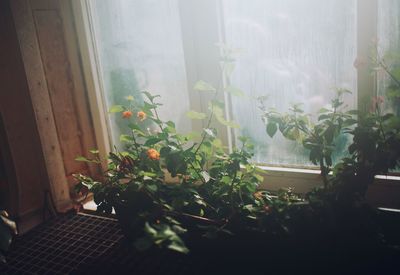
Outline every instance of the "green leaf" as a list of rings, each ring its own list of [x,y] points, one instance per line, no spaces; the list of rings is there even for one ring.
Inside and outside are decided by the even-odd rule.
[[[358,123],[358,121],[354,119],[346,119],[343,123],[343,127],[346,127],[351,126],[357,123]]]
[[[147,221],[145,224],[144,231],[151,236],[157,236],[157,231],[151,226],[150,225]]]
[[[134,97],[131,95],[130,95],[126,97],[125,96],[126,100],[130,101],[134,101]]]
[[[216,137],[216,136],[213,129],[207,128],[205,128],[203,129],[208,136],[212,137]]]
[[[200,112],[198,112],[191,110],[186,113],[186,116],[191,119],[201,120],[206,118],[208,116],[204,113]]]
[[[128,135],[123,134],[121,135],[120,136],[120,141],[123,142],[129,142],[133,140],[133,139],[132,137]]]
[[[196,82],[193,89],[197,91],[214,92],[216,92],[216,89],[210,84],[202,80],[201,80],[197,82]]]
[[[175,129],[176,127],[174,122],[172,121],[167,121],[166,124],[168,127],[173,128]]]
[[[222,116],[216,116],[217,120],[222,124],[231,128],[239,129],[240,127],[241,126],[237,123],[233,121],[229,121],[225,120]]]
[[[327,166],[332,166],[332,159],[330,155],[326,155],[325,157],[325,161]]]
[[[264,178],[263,176],[256,174],[254,174],[254,176],[259,182],[263,182]]]
[[[155,184],[151,184],[149,183],[144,186],[146,186],[146,190],[147,188],[150,192],[155,193],[158,189],[157,185]]]
[[[92,162],[92,161],[83,156],[79,156],[75,158],[75,161],[88,162]]]
[[[145,134],[142,130],[139,125],[132,123],[131,123],[127,126],[133,131],[131,132],[135,133],[140,136],[145,136]]]
[[[278,128],[276,123],[271,123],[271,122],[267,124],[267,126],[266,130],[268,135],[272,138],[276,133]]]
[[[211,178],[209,174],[207,174],[209,173],[205,171],[201,171],[200,173],[203,178],[207,184],[207,181],[208,183]]]
[[[243,91],[238,88],[237,88],[233,86],[227,86],[225,89],[225,91],[235,96],[242,97],[246,96],[245,95]]]
[[[174,152],[168,154],[165,159],[168,172],[170,172],[172,177],[175,177],[178,173],[182,174],[186,174],[187,166],[187,164],[184,158],[180,153],[181,152]]]
[[[109,108],[109,113],[115,113],[124,111],[126,109],[121,105],[114,105]]]
[[[160,95],[154,95],[154,96],[150,93],[146,91],[141,92],[143,93],[152,103],[154,99],[158,97],[160,97]]]
[[[323,114],[318,117],[318,121],[325,120],[325,119],[329,119],[330,117],[331,116],[327,114]]]
[[[324,113],[326,113],[332,111],[326,108],[322,108],[317,112],[321,114]]]
[[[88,151],[91,153],[94,154],[99,154],[99,150],[97,149],[92,149]]]
[[[347,112],[348,114],[353,115],[358,115],[359,113],[359,111],[357,110],[351,110]]]
[[[216,119],[222,124],[229,127],[234,128],[240,128],[240,125],[233,121],[227,121],[224,117],[223,109],[221,108],[219,103],[217,102],[212,102],[211,105],[211,107],[214,113]]]
[[[174,250],[181,253],[186,254],[190,251],[189,250],[183,243],[184,242],[172,242],[168,247],[169,249]]]
[[[152,137],[148,139],[144,144],[144,146],[151,146],[161,141],[163,139],[161,139],[157,137]]]
[[[267,175],[268,175],[268,172],[265,170],[259,167],[255,166],[255,171],[262,174]]]
[[[83,156],[80,156],[75,158],[76,161],[80,161],[89,162],[89,160]]]
[[[215,138],[212,142],[213,146],[219,149],[221,149],[223,146],[221,139],[216,138],[216,140]]]

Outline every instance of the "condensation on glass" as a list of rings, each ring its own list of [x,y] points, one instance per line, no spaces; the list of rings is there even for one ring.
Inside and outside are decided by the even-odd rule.
[[[293,103],[304,103],[303,108],[308,113],[316,113],[319,109],[328,105],[335,92],[335,88],[345,88],[353,92],[344,99],[351,109],[356,107],[356,83],[357,73],[353,65],[355,60],[357,47],[356,42],[356,0],[304,0],[300,1],[286,0],[254,0],[250,1],[236,0],[222,0],[222,11],[224,19],[224,30],[227,44],[232,47],[242,49],[243,53],[239,57],[232,78],[233,84],[245,92],[249,99],[232,98],[232,111],[234,119],[241,124],[241,129],[236,132],[236,138],[241,135],[249,135],[256,144],[254,160],[258,163],[278,165],[309,166],[308,155],[299,144],[287,141],[279,135],[271,139],[267,135],[257,107],[256,97],[268,95],[267,105],[284,112]],[[346,139],[344,136],[338,143],[339,155],[346,149]]]
[[[378,37],[377,41],[379,58],[381,58],[388,69],[397,79],[400,79],[400,1],[396,0],[380,0],[378,3],[378,22],[377,35]],[[385,97],[384,107],[386,111],[393,112],[400,116],[400,91],[400,87],[392,80],[388,74],[381,69],[379,69],[377,73],[378,85],[378,95]]]
[[[165,120],[172,120],[177,124],[177,128],[182,131],[189,131],[191,126],[189,121],[183,114],[189,110],[189,99],[187,87],[178,4],[178,0],[165,0],[161,1],[151,0],[97,0],[91,2],[91,17],[97,46],[99,63],[104,89],[104,94],[107,107],[117,104],[126,104],[125,97],[132,94],[136,100],[144,100],[139,92],[145,90],[162,96],[160,102],[164,104],[160,109],[160,116]],[[122,120],[118,115],[110,114],[109,119],[113,144],[118,146],[120,133],[128,131],[127,121]]]

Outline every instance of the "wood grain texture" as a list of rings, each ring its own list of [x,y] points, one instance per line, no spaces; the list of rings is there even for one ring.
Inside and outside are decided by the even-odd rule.
[[[82,154],[88,157],[92,157],[88,151],[92,149],[99,149],[95,137],[93,121],[90,111],[89,101],[84,80],[82,67],[81,56],[79,50],[76,26],[74,20],[74,18],[70,1],[61,1],[60,6],[61,14],[63,22],[66,46],[69,61],[74,85],[74,92],[73,97],[77,113],[76,113],[79,124],[80,125],[81,133],[80,137],[83,150]],[[100,174],[100,170],[98,165],[89,165],[90,173],[92,177],[99,178]]]
[[[35,114],[36,121],[41,141],[41,145],[46,164],[48,177],[50,184],[50,188],[57,210],[62,211],[70,207],[70,202],[69,191],[64,168],[62,155],[55,122],[45,74],[42,62],[40,49],[36,35],[36,29],[32,14],[32,9],[28,0],[14,0],[11,3],[21,51],[29,87],[30,95]]]
[[[7,159],[3,160],[14,167],[11,172],[15,175],[9,178],[10,190],[14,190],[11,196],[15,209],[11,209],[19,222],[24,215],[36,211],[42,212],[44,191],[48,188],[48,183],[45,164],[33,109],[19,45],[9,1],[0,1],[0,107],[0,111],[3,122],[2,140],[6,140],[6,145],[9,152]]]
[[[55,121],[63,158],[65,172],[71,186],[73,182],[71,175],[75,173],[83,173],[87,172],[88,168],[86,163],[74,161],[76,157],[83,154],[84,150],[81,141],[82,134],[78,120],[74,99],[75,88],[64,40],[62,20],[58,11],[52,10],[35,10],[33,11],[42,59],[46,78]]]

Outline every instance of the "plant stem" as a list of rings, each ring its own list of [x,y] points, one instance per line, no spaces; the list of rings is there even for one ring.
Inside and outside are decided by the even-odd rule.
[[[376,103],[376,111],[378,116],[379,128],[380,131],[384,140],[385,142],[386,140],[386,136],[383,128],[381,116],[381,111],[378,103]]]
[[[327,170],[328,170],[326,166],[325,168],[323,157],[321,157],[320,160],[320,167],[322,179],[323,179],[324,187],[325,191],[327,188],[328,184],[327,173],[328,175]]]
[[[138,144],[134,134],[132,131],[132,138],[136,152],[138,157],[140,156],[139,144]]]
[[[218,83],[218,85],[212,100],[211,102],[216,100],[217,96],[218,95],[222,85],[222,80],[224,76],[223,74],[225,66],[224,63],[221,69],[222,73],[222,74],[221,78]],[[209,128],[211,124],[212,119],[214,115],[214,108],[211,104],[211,112],[208,119],[206,126],[206,128]],[[207,134],[206,132],[203,132],[201,141],[200,142],[194,153],[196,155],[199,150],[204,142]]]

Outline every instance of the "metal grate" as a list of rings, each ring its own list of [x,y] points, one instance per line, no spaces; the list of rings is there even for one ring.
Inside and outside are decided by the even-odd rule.
[[[15,240],[7,257],[8,264],[0,267],[0,274],[125,274],[186,274],[189,263],[179,256],[167,254],[163,255],[137,253],[124,241],[117,222],[112,219],[83,214],[67,214],[44,223],[21,237]]]
[[[0,274],[70,274],[74,275],[91,274],[172,274],[176,275],[183,274],[242,274],[291,274],[316,273],[326,273],[328,266],[332,274],[352,273],[375,274],[398,274],[400,254],[394,250],[377,251],[372,255],[363,254],[361,250],[350,257],[339,257],[329,251],[327,259],[323,254],[318,258],[314,251],[311,257],[306,253],[307,249],[300,247],[290,250],[283,247],[274,246],[257,251],[256,247],[246,246],[246,248],[227,246],[226,250],[204,251],[192,250],[198,252],[186,256],[166,250],[154,250],[143,253],[137,253],[122,235],[117,220],[84,214],[67,214],[51,220],[39,226],[25,235],[20,237],[15,240],[7,257],[8,264],[0,267]]]

